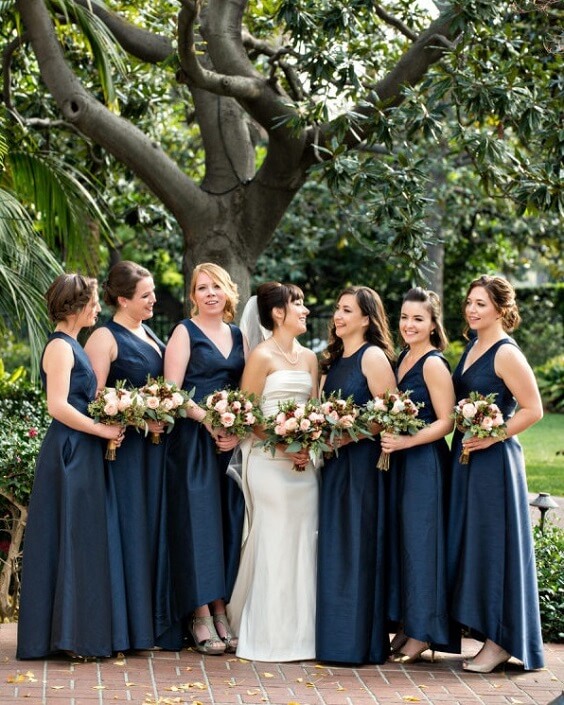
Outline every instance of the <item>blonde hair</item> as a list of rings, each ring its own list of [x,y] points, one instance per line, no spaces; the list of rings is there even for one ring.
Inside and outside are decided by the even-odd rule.
[[[191,315],[195,317],[199,312],[195,299],[196,282],[199,274],[203,273],[208,275],[212,280],[216,284],[221,288],[226,297],[226,301],[223,318],[225,322],[231,322],[235,317],[236,310],[239,299],[238,288],[236,284],[231,278],[228,272],[220,266],[214,263],[205,262],[197,265],[193,271],[190,285]]]

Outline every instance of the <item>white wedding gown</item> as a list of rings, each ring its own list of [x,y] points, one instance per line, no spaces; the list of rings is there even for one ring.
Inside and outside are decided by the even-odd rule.
[[[280,662],[315,659],[315,623],[318,504],[318,475],[310,463],[304,472],[294,471],[289,457],[277,452],[276,457],[258,445],[255,437],[243,450],[243,488],[246,504],[246,537],[243,542],[240,565],[230,604],[227,608],[229,620],[239,637],[237,656],[250,660]],[[276,413],[278,402],[292,398],[298,401],[306,401],[311,396],[312,384],[309,372],[296,370],[280,370],[272,373],[266,378],[262,408],[266,416]]]

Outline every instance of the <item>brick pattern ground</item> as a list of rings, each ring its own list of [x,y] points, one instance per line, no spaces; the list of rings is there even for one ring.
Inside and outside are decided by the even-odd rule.
[[[86,663],[71,662],[62,658],[39,661],[19,661],[15,660],[16,624],[1,624],[0,629],[0,705],[111,705],[118,704],[143,705],[336,705],[388,705],[406,703],[419,703],[435,705],[546,705],[564,692],[564,645],[546,645],[546,669],[527,673],[513,658],[503,670],[487,675],[465,673],[461,667],[462,655],[437,654],[433,664],[428,651],[422,662],[406,666],[390,663],[381,666],[345,667],[329,667],[311,662],[283,664],[248,662],[229,655],[205,657],[189,649],[176,653],[154,651]],[[464,640],[463,655],[472,655],[480,646],[472,640]]]

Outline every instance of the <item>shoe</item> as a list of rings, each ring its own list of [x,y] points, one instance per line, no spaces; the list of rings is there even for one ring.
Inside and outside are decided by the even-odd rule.
[[[430,643],[423,643],[422,647],[416,652],[412,654],[406,654],[400,651],[391,657],[391,661],[395,663],[399,663],[405,665],[410,664],[416,662],[421,659],[422,654],[430,648]],[[434,662],[434,650],[432,650],[431,655],[431,662]]]
[[[463,670],[470,672],[487,674],[491,672],[501,665],[506,663],[512,656],[500,646],[499,649],[494,652],[490,658],[481,663],[474,663],[474,660],[464,661],[463,664]]]
[[[392,654],[398,653],[408,640],[408,636],[404,632],[402,627],[395,635],[392,640],[390,644],[390,650]]]
[[[235,653],[238,645],[238,637],[234,634],[228,621],[225,613],[214,614],[213,619],[216,630],[219,637],[225,645],[225,651],[228,653]]]
[[[192,622],[190,627],[190,631],[193,638],[196,650],[201,653],[209,655],[219,655],[224,653],[226,649],[226,645],[218,636],[214,626],[214,621],[212,616],[208,615],[206,616],[193,616]],[[197,626],[205,626],[209,633],[208,639],[199,639],[196,633]]]

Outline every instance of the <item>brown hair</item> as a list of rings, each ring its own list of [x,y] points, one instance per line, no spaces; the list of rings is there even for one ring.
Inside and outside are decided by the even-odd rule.
[[[275,325],[272,313],[273,308],[281,308],[286,311],[288,303],[305,298],[301,288],[293,284],[285,284],[274,281],[264,283],[257,288],[257,304],[259,315],[261,325],[268,330],[272,331]]]
[[[337,302],[345,295],[354,295],[363,315],[369,317],[369,324],[364,337],[366,342],[381,348],[391,364],[395,359],[394,348],[388,320],[382,301],[377,292],[367,286],[352,286],[345,289],[338,295]],[[327,348],[323,353],[320,365],[322,373],[326,374],[335,360],[342,356],[344,346],[342,341],[336,334],[334,321],[332,321],[329,332],[329,342]]]
[[[86,277],[80,274],[65,274],[58,275],[45,294],[47,305],[47,310],[50,320],[55,323],[65,321],[69,316],[81,311],[88,305],[97,289],[97,279]]]
[[[110,270],[106,279],[102,284],[104,301],[107,305],[115,308],[119,308],[118,298],[123,297],[128,299],[132,299],[139,281],[152,276],[148,270],[141,266],[131,261],[123,260],[114,265]]]
[[[228,272],[220,266],[214,263],[205,262],[196,266],[193,271],[190,286],[190,299],[192,303],[191,311],[191,315],[194,316],[198,314],[198,308],[194,299],[197,278],[200,273],[207,274],[222,290],[226,297],[226,301],[223,318],[226,322],[230,322],[234,319],[239,298],[238,288],[235,282],[231,278]]]
[[[445,350],[448,345],[448,338],[443,325],[442,318],[442,309],[439,297],[434,291],[424,289],[421,287],[414,287],[407,292],[404,297],[402,303],[411,302],[416,302],[424,304],[426,309],[431,314],[431,319],[435,326],[434,330],[431,331],[430,338],[432,345],[440,351]]]
[[[501,315],[502,325],[504,330],[509,333],[513,331],[519,326],[521,319],[516,302],[515,291],[513,287],[505,278],[499,276],[483,275],[472,281],[468,288],[464,302],[463,308],[465,307],[467,299],[473,289],[480,286],[486,290],[496,310]],[[467,335],[469,328],[466,324],[464,331],[465,336]]]

